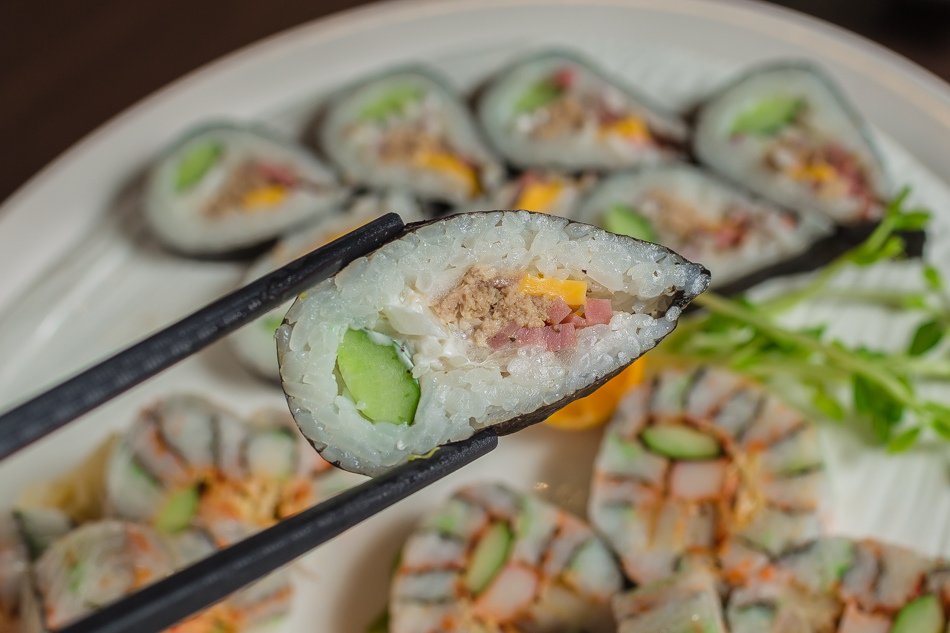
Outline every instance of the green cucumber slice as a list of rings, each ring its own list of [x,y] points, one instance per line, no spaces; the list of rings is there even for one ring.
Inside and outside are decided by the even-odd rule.
[[[388,422],[398,424],[412,424],[420,397],[420,385],[411,373],[411,362],[393,340],[379,333],[362,330],[348,329],[337,351],[337,368],[347,390],[362,415],[373,422]]]
[[[202,143],[191,147],[179,160],[176,172],[175,185],[176,192],[182,192],[194,186],[201,181],[208,172],[220,158],[223,153],[223,147],[217,143]]]
[[[603,228],[610,232],[650,242],[657,242],[659,238],[651,222],[634,208],[620,204],[614,204],[606,210],[603,217]]]
[[[936,595],[932,594],[915,599],[900,610],[897,615],[890,633],[943,633],[945,624],[945,617],[940,603]]]
[[[732,134],[749,134],[757,136],[772,136],[794,121],[805,105],[805,101],[797,97],[786,95],[775,95],[766,98],[739,114],[734,121],[732,129]]]
[[[721,449],[716,439],[711,436],[689,427],[678,425],[659,425],[649,427],[642,432],[641,437],[643,441],[652,451],[671,458],[686,460],[700,460],[709,459],[719,456]]]
[[[549,79],[545,79],[533,85],[521,95],[515,104],[514,109],[517,114],[526,114],[545,106],[557,100],[563,93],[563,89],[554,82]]]
[[[472,556],[471,563],[466,572],[464,579],[465,587],[474,594],[479,594],[488,586],[501,569],[508,558],[514,535],[506,522],[495,522],[488,527],[476,545]]]
[[[365,121],[380,121],[402,112],[409,104],[421,100],[424,93],[420,88],[410,85],[394,86],[381,97],[363,107],[358,117]]]
[[[171,494],[153,522],[156,529],[162,532],[169,533],[177,532],[188,527],[192,519],[197,512],[200,499],[200,494],[196,485],[191,487],[179,490]]]

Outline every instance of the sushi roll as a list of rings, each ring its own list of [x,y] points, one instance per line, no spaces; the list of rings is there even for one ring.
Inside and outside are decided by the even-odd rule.
[[[640,584],[663,579],[690,561],[711,561],[723,552],[722,566],[726,576],[743,574],[750,565],[763,565],[817,535],[819,529],[818,506],[822,475],[822,461],[814,428],[803,417],[761,387],[724,370],[701,367],[692,370],[667,370],[625,397],[606,430],[595,464],[589,508],[592,523],[621,558],[627,577]]]
[[[594,189],[581,206],[575,219],[600,226],[612,232],[663,244],[691,260],[700,262],[711,271],[713,288],[733,284],[738,280],[755,278],[760,271],[805,252],[816,238],[829,233],[829,229],[804,220],[798,215],[753,198],[698,168],[683,164],[676,164],[611,175]]]
[[[262,413],[248,423],[200,396],[172,395],[145,409],[118,443],[109,458],[105,484],[108,510],[112,516],[150,524],[168,536],[191,530],[202,531],[216,548],[228,546],[349,486],[358,478],[334,470],[302,440],[286,414]]]
[[[340,273],[299,296],[277,333],[282,382],[291,410],[302,432],[328,461],[348,470],[375,475],[448,442],[460,440],[487,426],[505,434],[539,421],[564,404],[588,393],[613,376],[671,332],[684,306],[708,285],[708,272],[664,248],[546,214],[509,211],[462,214],[408,227],[404,235],[348,265]]]
[[[608,549],[583,521],[533,496],[513,491],[500,484],[486,483],[463,488],[421,522],[404,545],[390,592],[389,633],[437,633],[480,631],[532,632],[549,631],[583,631],[594,633],[614,631],[609,600],[621,588],[622,578]]]
[[[559,172],[548,170],[530,170],[522,173],[502,186],[492,198],[487,208],[523,210],[552,214],[573,219],[577,207],[585,192],[590,189],[597,178],[591,174],[575,177]]]
[[[781,205],[804,212],[819,214],[841,225],[852,225],[877,219],[889,194],[889,186],[883,165],[864,122],[831,78],[816,66],[806,63],[778,62],[754,68],[730,83],[708,99],[698,110],[693,141],[694,152],[700,161],[723,176]]]
[[[663,110],[584,58],[568,51],[548,50],[516,61],[492,79],[478,100],[477,113],[482,126],[495,149],[514,165],[521,168],[559,168],[571,171],[592,170],[612,170],[658,163],[682,155],[682,147],[687,139],[687,125],[676,116]]]
[[[459,204],[477,199],[497,185],[503,174],[501,165],[482,142],[468,111],[445,80],[426,68],[403,67],[356,83],[342,90],[329,101],[319,126],[319,142],[324,151],[350,182],[380,189],[404,189],[424,199]]]
[[[72,523],[68,517],[55,509],[47,508],[17,509],[0,515],[0,631],[18,631],[21,612],[21,594],[28,577],[30,564],[38,558],[56,538],[65,534],[72,529]]]
[[[383,195],[365,195],[359,197],[341,213],[334,214],[314,224],[294,231],[280,240],[273,249],[256,261],[242,280],[241,285],[247,284],[272,271],[388,212],[398,212],[405,221],[416,221],[422,218],[418,205],[410,196],[397,193]],[[242,327],[229,338],[232,348],[239,360],[247,367],[262,377],[278,381],[279,377],[276,354],[275,333],[293,302],[289,301]]]
[[[733,632],[771,631],[782,632],[789,630],[790,622],[798,622],[796,630],[835,633],[944,633],[947,621],[946,604],[946,576],[934,562],[906,548],[869,540],[854,541],[843,537],[822,537],[784,555],[769,568],[760,570],[732,592],[728,612],[729,622]]]
[[[144,217],[156,236],[168,247],[185,254],[212,255],[241,250],[270,240],[298,225],[327,213],[342,202],[345,192],[329,169],[303,148],[259,128],[228,123],[217,123],[191,131],[172,145],[149,172],[145,189]]]
[[[83,525],[55,541],[41,556],[32,570],[32,581],[24,591],[24,632],[35,633],[60,628],[124,596],[134,592],[172,573],[174,568],[172,556],[157,532],[146,526],[114,520],[107,520]]]
[[[684,570],[667,578],[641,586],[624,594],[618,595],[613,599],[613,612],[618,624],[617,633],[726,633],[722,605],[715,577],[711,571],[703,566],[692,569]]]

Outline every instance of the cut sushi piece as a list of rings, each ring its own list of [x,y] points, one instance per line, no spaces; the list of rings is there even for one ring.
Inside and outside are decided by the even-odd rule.
[[[588,516],[621,558],[627,576],[637,584],[665,579],[689,559],[711,560],[722,553],[722,566],[728,580],[741,579],[819,533],[818,506],[822,464],[815,430],[805,419],[759,386],[724,370],[703,367],[691,370],[668,370],[625,397],[607,428],[595,465]]]
[[[35,563],[31,586],[24,591],[24,630],[31,633],[61,628],[98,608],[140,589],[170,574],[174,568],[172,556],[156,531],[146,526],[111,520],[83,525],[54,542]]]
[[[478,101],[478,117],[492,144],[508,161],[521,168],[554,167],[573,171],[588,170],[608,170],[658,163],[679,155],[687,137],[687,127],[678,117],[661,109],[586,59],[572,52],[561,50],[548,50],[516,61],[491,81]]]
[[[72,527],[72,523],[66,515],[56,510],[47,508],[32,508],[16,510],[0,514],[0,631],[18,631],[21,612],[21,594],[28,577],[30,563],[38,558],[55,539],[67,533]]]
[[[319,127],[319,141],[325,152],[350,182],[381,188],[405,189],[422,198],[458,204],[476,199],[497,185],[503,175],[501,165],[482,142],[467,110],[445,80],[431,70],[414,67],[405,67],[363,80],[344,89],[330,100]]]
[[[57,630],[90,614],[94,611],[166,577],[174,571],[176,562],[171,549],[156,531],[144,525],[113,520],[105,520],[85,524],[55,540],[35,563],[30,576],[30,582],[23,585],[23,633],[47,633],[52,629]],[[166,630],[167,633],[237,633],[247,622],[225,601]]]
[[[327,460],[349,470],[374,475],[445,443],[467,438],[479,429],[491,426],[503,434],[540,421],[562,405],[595,389],[671,332],[684,306],[708,285],[708,272],[663,248],[548,215],[515,211],[462,214],[409,227],[405,234],[298,297],[277,334],[283,386],[292,412],[302,431]],[[402,350],[385,365],[361,363],[374,374],[359,377],[364,384],[388,376],[410,377],[418,386],[419,399],[412,419],[399,418],[397,409],[369,414],[368,403],[351,390],[351,380],[341,370],[339,347],[349,331],[359,331]]]
[[[149,172],[144,201],[145,219],[157,237],[169,247],[186,254],[217,254],[240,250],[272,239],[294,227],[329,212],[344,199],[345,192],[331,171],[302,147],[257,128],[229,123],[217,123],[191,131],[172,145]]]
[[[552,170],[529,170],[521,174],[501,187],[491,200],[487,208],[523,210],[552,214],[573,219],[579,200],[593,184],[596,179],[593,175],[574,177]]]
[[[196,396],[175,394],[144,410],[110,455],[105,484],[109,510],[115,516],[151,524],[167,535],[192,530],[203,531],[217,548],[230,545],[353,484],[358,478],[331,468],[299,436],[285,413],[262,412],[247,423],[215,404]]]
[[[833,595],[810,593],[795,585],[778,581],[763,580],[734,590],[730,594],[726,611],[729,630],[733,633],[837,633],[837,625],[843,606]]]
[[[729,184],[693,166],[677,164],[612,175],[597,186],[582,204],[576,218],[614,232],[661,243],[688,258],[702,263],[711,270],[713,288],[727,285],[747,287],[758,281],[765,269],[806,252],[814,241],[831,233],[830,229],[819,222],[804,220],[797,215],[752,198]],[[801,272],[794,269],[783,272]]]
[[[582,521],[532,495],[520,494],[500,484],[483,484],[463,488],[423,520],[406,542],[392,583],[389,617],[389,633],[446,633],[452,631],[586,631],[590,633],[614,631],[609,609],[610,597],[621,588],[622,577],[607,548]]]
[[[830,77],[812,64],[780,62],[754,68],[724,87],[705,102],[698,111],[693,148],[700,161],[725,177],[777,203],[799,211],[820,214],[839,224],[850,225],[877,219],[889,194],[889,187],[881,160],[871,140],[865,123]]]
[[[335,213],[315,223],[294,231],[283,237],[272,250],[255,262],[242,280],[242,285],[249,283],[386,213],[397,212],[407,223],[423,219],[418,204],[409,195],[393,192],[382,195],[368,194],[359,197],[341,213]],[[275,336],[276,331],[293,301],[288,301],[236,331],[229,339],[233,350],[243,364],[264,378],[279,380]]]
[[[613,612],[618,624],[618,633],[726,633],[721,601],[713,574],[702,566],[685,570],[667,578],[635,589],[625,594],[619,595],[613,599]]]

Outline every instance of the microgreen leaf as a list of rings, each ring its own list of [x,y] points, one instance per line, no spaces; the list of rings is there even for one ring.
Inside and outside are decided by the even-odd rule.
[[[950,440],[950,417],[940,416],[935,416],[930,423],[932,427],[938,435],[947,440]]]
[[[923,278],[928,288],[934,291],[939,291],[943,289],[944,285],[941,273],[937,268],[932,265],[925,265],[922,271]]]
[[[812,404],[817,410],[830,419],[834,421],[840,421],[845,418],[846,412],[844,408],[837,399],[832,396],[820,385],[817,385],[812,397]]]
[[[919,356],[927,352],[933,348],[941,341],[944,336],[946,329],[944,324],[936,320],[930,320],[923,323],[918,327],[913,336],[907,352],[911,356]]]
[[[905,430],[893,437],[888,441],[887,448],[888,452],[893,453],[897,453],[904,452],[913,446],[920,434],[921,429],[918,425]]]
[[[888,393],[862,375],[858,374],[852,378],[853,404],[856,412],[870,422],[873,431],[880,441],[886,441],[891,435],[894,427],[903,417],[905,406],[896,400]]]

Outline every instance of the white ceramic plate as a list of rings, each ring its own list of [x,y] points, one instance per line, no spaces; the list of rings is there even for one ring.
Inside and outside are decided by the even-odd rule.
[[[673,107],[684,107],[728,75],[753,62],[775,57],[806,57],[823,62],[880,133],[896,182],[913,184],[915,198],[940,212],[928,256],[941,266],[949,263],[950,171],[944,139],[950,138],[950,88],[918,67],[854,35],[787,11],[756,4],[691,0],[453,0],[423,0],[371,6],[306,25],[240,51],[173,84],[101,128],[38,175],[0,209],[0,410],[235,286],[242,272],[241,264],[180,259],[160,250],[142,228],[136,211],[137,175],[162,146],[188,125],[220,116],[265,120],[291,133],[301,133],[321,94],[347,80],[404,61],[430,63],[445,71],[463,90],[519,52],[551,43],[577,47]],[[497,452],[346,534],[307,557],[299,573],[299,589],[291,618],[278,626],[287,631],[361,631],[385,603],[388,568],[415,516],[464,482],[492,478],[537,491],[581,514],[599,433],[564,434],[540,426],[504,440]],[[870,535],[911,545],[929,554],[950,554],[950,496],[944,448],[925,448],[900,457],[883,456],[862,446],[847,433],[824,430],[832,484],[828,507],[829,529],[854,535]],[[282,406],[281,393],[236,367],[227,347],[218,344],[0,465],[0,503],[12,505],[22,487],[70,468],[109,432],[127,424],[139,407],[161,393],[197,389],[244,412],[261,405]],[[850,341],[903,345],[909,326],[906,319],[883,319],[820,305],[806,316],[837,321],[834,333]],[[895,268],[884,273],[902,283],[908,271]]]

